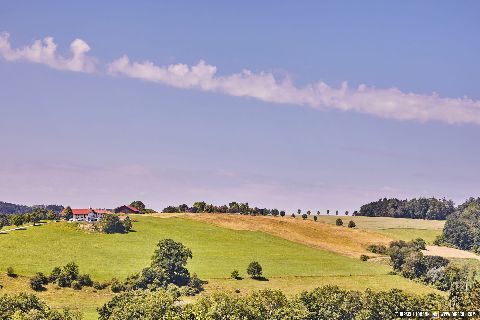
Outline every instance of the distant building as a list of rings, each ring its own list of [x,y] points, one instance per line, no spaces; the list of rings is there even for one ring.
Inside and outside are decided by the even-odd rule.
[[[141,213],[138,209],[132,206],[127,205],[123,205],[123,206],[118,207],[114,209],[114,213],[132,214],[137,214]]]
[[[87,209],[72,209],[73,216],[71,220],[74,221],[86,221],[91,222],[96,221],[103,217],[105,215],[114,213],[112,211],[103,209],[95,209],[89,208]]]

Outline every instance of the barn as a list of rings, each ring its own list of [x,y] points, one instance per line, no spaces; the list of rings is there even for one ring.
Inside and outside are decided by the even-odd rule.
[[[114,209],[114,213],[132,214],[137,214],[141,213],[138,209],[132,206],[128,205],[123,205]]]

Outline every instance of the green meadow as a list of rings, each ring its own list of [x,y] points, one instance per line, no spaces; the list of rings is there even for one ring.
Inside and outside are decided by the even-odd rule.
[[[369,288],[380,290],[399,288],[419,294],[439,291],[395,275],[387,275],[391,269],[388,265],[362,261],[297,243],[261,232],[232,230],[197,221],[180,217],[161,218],[152,216],[132,215],[134,222],[134,232],[126,234],[111,234],[89,233],[79,229],[73,224],[65,222],[52,222],[36,227],[0,234],[0,269],[2,273],[0,281],[4,286],[0,293],[15,292],[29,290],[26,278],[37,272],[49,273],[53,267],[60,266],[72,261],[78,264],[81,272],[90,274],[93,280],[107,281],[114,277],[122,279],[148,265],[156,245],[160,239],[170,238],[181,242],[193,251],[193,259],[187,264],[190,271],[209,281],[206,293],[218,290],[232,290],[237,289],[243,292],[266,287],[283,290],[288,294],[293,294],[322,285],[333,284],[349,289],[362,290]],[[111,294],[110,290],[94,291],[59,289],[51,285],[47,291],[40,293],[41,297],[56,307],[66,306],[80,309],[86,313],[89,319],[95,319],[95,308],[103,303]],[[260,261],[268,281],[258,281],[247,279],[237,281],[228,279],[232,270],[237,269],[245,278],[245,269],[252,260]],[[10,266],[21,276],[15,280],[6,278],[3,272]]]

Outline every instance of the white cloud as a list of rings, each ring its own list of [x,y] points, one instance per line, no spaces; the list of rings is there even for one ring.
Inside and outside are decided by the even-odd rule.
[[[4,33],[0,33],[0,56],[1,56],[8,61],[15,61],[22,60],[47,65],[52,68],[62,70],[91,73],[95,71],[96,60],[92,57],[88,56],[87,52],[91,50],[87,43],[80,39],[76,39],[70,44],[71,57],[66,58],[57,53],[57,46],[52,37],[47,37],[42,40],[35,40],[31,45],[15,49],[12,49],[10,42],[8,33],[2,32]]]
[[[361,85],[353,89],[345,82],[339,87],[334,87],[322,82],[313,83],[302,87],[297,87],[288,79],[279,80],[272,73],[264,72],[256,73],[245,69],[240,73],[223,76],[217,74],[217,68],[202,61],[195,65],[176,64],[164,66],[158,66],[151,62],[131,62],[126,55],[108,64],[109,74],[120,74],[130,77],[168,85],[179,88],[221,93],[233,96],[252,98],[268,102],[305,106],[317,109],[335,109],[345,111],[354,111],[386,118],[424,122],[429,121],[439,121],[451,124],[462,124],[467,123],[480,124],[480,101],[467,98],[445,98],[435,94],[419,94],[403,92],[395,88],[383,89]],[[70,46],[71,56],[66,58],[58,54],[56,45],[51,37],[35,41],[29,46],[12,49],[8,33],[0,33],[0,56],[9,61],[25,60],[30,62],[44,64],[56,69],[90,73],[96,71],[96,59],[87,55],[90,48],[87,43],[79,39],[74,40]]]
[[[442,98],[436,94],[426,95],[410,93],[405,93],[395,88],[383,89],[361,85],[356,88],[350,88],[345,81],[338,89],[323,82],[314,83],[300,88],[295,86],[287,79],[281,81],[277,80],[273,74],[264,72],[256,73],[246,70],[239,73],[226,76],[217,76],[217,68],[202,61],[191,67],[184,64],[176,64],[163,67],[155,65],[151,62],[130,62],[126,55],[109,64],[109,72],[113,74],[122,74],[129,77],[166,84],[178,88],[198,89],[203,91],[218,92],[234,96],[249,97],[268,102],[307,106],[317,109],[338,109],[344,111],[352,111],[401,120],[413,120],[422,122],[434,120],[454,124],[469,123],[480,124],[480,101],[464,98]]]

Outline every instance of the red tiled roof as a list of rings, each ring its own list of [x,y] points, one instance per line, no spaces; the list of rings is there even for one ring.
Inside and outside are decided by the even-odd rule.
[[[72,209],[73,215],[86,215],[93,211],[92,209]]]
[[[101,209],[72,209],[73,216],[74,215],[88,215],[89,213],[106,214],[108,214],[113,213],[107,210]]]
[[[127,205],[126,207],[135,212],[140,212],[137,208],[133,207],[134,206]]]

